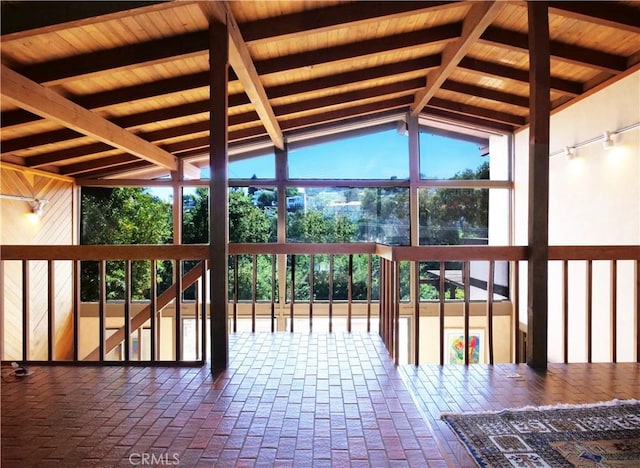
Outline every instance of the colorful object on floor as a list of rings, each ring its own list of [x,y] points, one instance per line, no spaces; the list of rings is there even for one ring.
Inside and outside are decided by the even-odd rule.
[[[613,400],[612,401],[586,405],[559,405],[543,407],[530,407],[486,413],[442,414],[442,419],[449,425],[480,467],[514,466],[543,467],[567,466],[600,467],[640,466],[640,400]]]

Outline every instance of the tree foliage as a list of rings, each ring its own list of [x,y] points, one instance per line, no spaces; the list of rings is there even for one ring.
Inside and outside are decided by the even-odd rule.
[[[162,244],[172,242],[172,218],[171,205],[141,188],[94,189],[86,188],[82,192],[81,215],[81,244]],[[110,261],[106,265],[107,299],[124,299],[125,271],[124,262]],[[99,297],[99,266],[97,262],[82,262],[82,286],[81,297],[83,301],[96,301]],[[132,299],[148,298],[151,280],[150,263],[137,261],[132,263]],[[158,278],[162,285],[169,281],[170,275],[169,267],[164,263],[158,265]]]

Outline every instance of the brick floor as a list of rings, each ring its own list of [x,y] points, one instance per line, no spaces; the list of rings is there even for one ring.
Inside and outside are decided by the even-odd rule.
[[[376,334],[239,333],[230,335],[230,370],[214,382],[207,368],[93,367],[33,367],[34,373],[21,381],[2,384],[2,467],[49,466],[151,466],[171,465],[179,461],[180,466],[274,466],[317,467],[473,466],[473,462],[439,418],[441,411],[478,410],[559,402],[586,402],[616,398],[640,398],[640,364],[552,366],[547,374],[534,373],[525,365],[465,366],[394,367]]]

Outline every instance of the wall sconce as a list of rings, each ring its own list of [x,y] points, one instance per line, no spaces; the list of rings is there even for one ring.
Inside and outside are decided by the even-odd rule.
[[[40,199],[33,197],[28,197],[13,195],[4,194],[0,194],[0,198],[10,199],[24,201],[28,202],[31,208],[31,213],[29,214],[39,217],[43,214],[44,207],[49,201],[45,199]]]
[[[43,213],[45,204],[49,201],[46,200],[34,199],[34,200],[30,202],[31,210],[32,208],[32,213],[39,217],[41,217]]]
[[[608,149],[612,148],[615,144],[612,138],[612,133],[608,131],[605,131],[603,135],[603,143],[604,149]]]

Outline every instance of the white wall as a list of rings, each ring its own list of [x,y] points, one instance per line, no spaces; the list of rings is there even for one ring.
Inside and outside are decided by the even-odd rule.
[[[562,154],[550,157],[549,245],[640,245],[640,128],[617,135],[615,148],[605,150],[601,140],[577,149],[575,158],[569,160]],[[614,131],[640,121],[640,71],[631,75],[551,116],[550,137],[550,153],[555,152],[601,135],[606,131]],[[515,135],[514,206],[514,240],[517,245],[527,245],[528,189],[528,145],[529,133],[527,128]],[[609,281],[610,271],[608,263],[594,262],[594,278],[594,361],[608,361],[610,357]],[[619,320],[618,345],[618,360],[629,361],[633,359],[633,335],[636,325],[633,318],[633,292],[634,272],[630,262],[619,262],[617,295]],[[586,266],[584,262],[575,262],[570,265],[570,293],[569,310],[571,339],[569,361],[586,361],[584,345],[586,300],[584,292]],[[560,265],[551,264],[549,272],[549,358],[551,362],[562,360],[561,299],[561,280]],[[526,321],[526,264],[521,269],[521,315]]]

